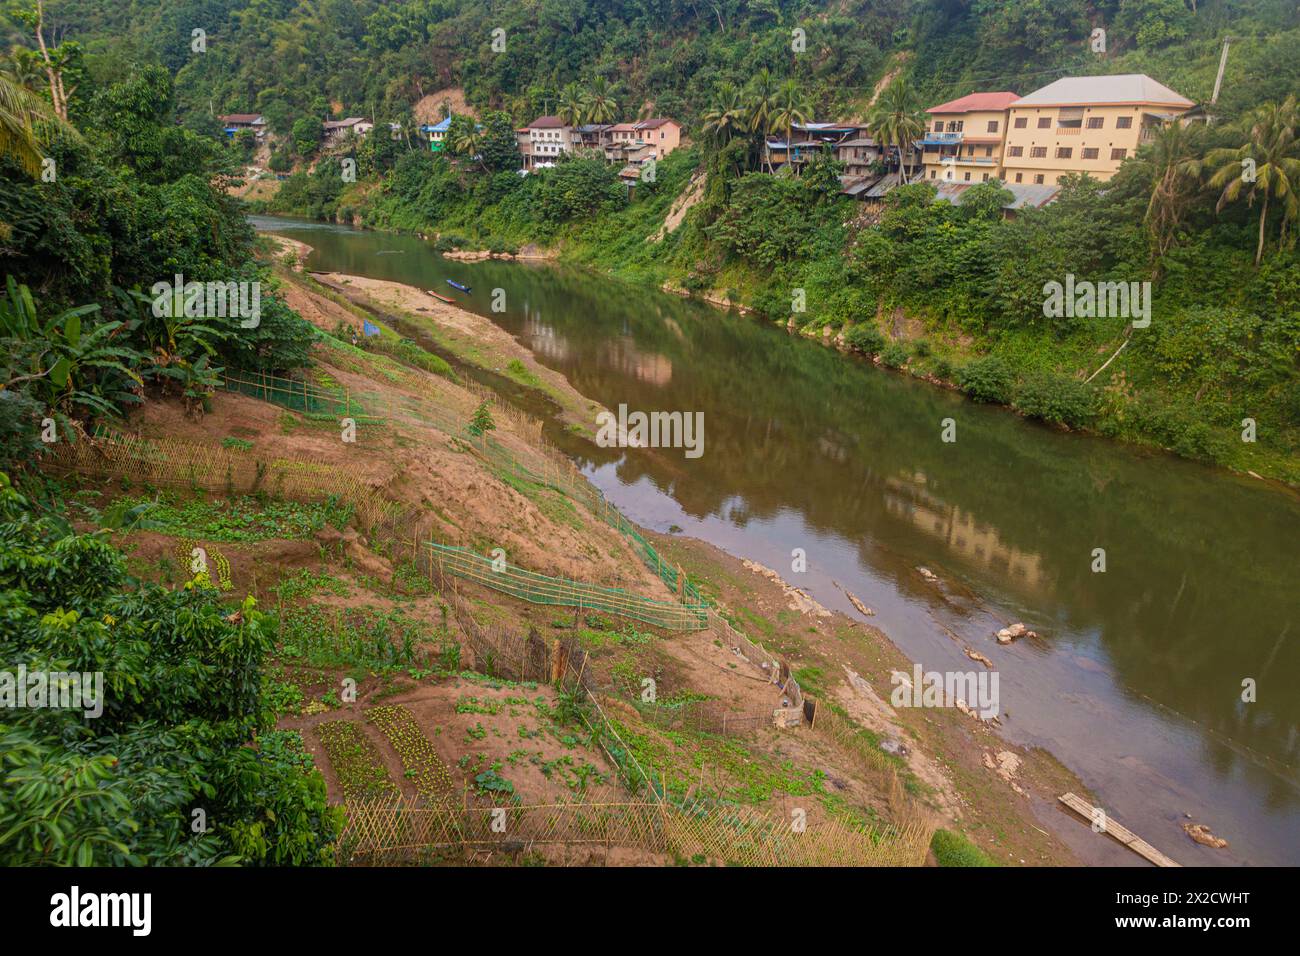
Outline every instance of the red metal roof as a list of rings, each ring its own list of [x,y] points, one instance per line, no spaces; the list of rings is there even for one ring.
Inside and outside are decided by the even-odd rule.
[[[999,92],[973,93],[931,108],[926,112],[933,114],[938,113],[962,113],[975,111],[1004,110],[1008,108],[1010,104],[1020,98],[1017,93],[1006,91]]]

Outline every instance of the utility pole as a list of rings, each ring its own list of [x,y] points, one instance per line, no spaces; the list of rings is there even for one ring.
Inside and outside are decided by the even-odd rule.
[[[1227,62],[1231,37],[1225,37],[1222,50],[1221,57],[1211,99],[1211,104],[1217,103]]]

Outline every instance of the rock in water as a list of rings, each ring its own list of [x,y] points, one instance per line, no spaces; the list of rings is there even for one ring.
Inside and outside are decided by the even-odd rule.
[[[1183,823],[1183,829],[1196,843],[1215,849],[1227,848],[1229,842],[1214,835],[1205,824]]]

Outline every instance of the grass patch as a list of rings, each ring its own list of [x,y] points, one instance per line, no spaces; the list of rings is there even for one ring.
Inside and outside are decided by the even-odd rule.
[[[941,867],[993,867],[998,865],[982,850],[959,833],[939,828],[934,834],[930,847]]]

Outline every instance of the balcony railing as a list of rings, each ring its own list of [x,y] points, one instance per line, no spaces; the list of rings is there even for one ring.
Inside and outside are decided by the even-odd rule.
[[[1081,134],[1083,130],[1081,126],[1058,126],[1055,131],[1057,135],[1072,135],[1076,136]]]
[[[925,134],[921,141],[922,145],[947,145],[961,143],[965,133],[960,132],[929,132]]]

